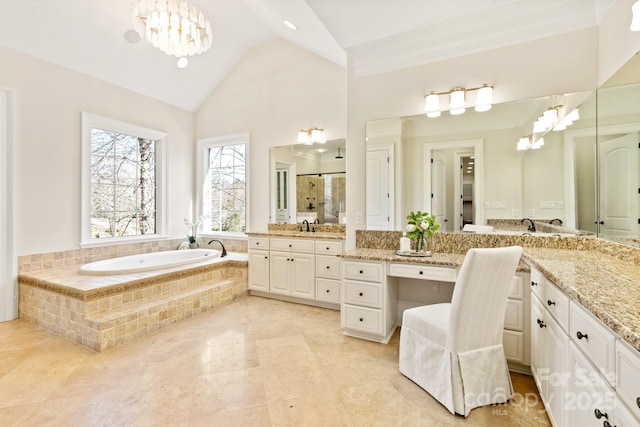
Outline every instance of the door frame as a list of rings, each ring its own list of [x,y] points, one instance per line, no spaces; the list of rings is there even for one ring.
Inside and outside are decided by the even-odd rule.
[[[8,321],[18,318],[17,260],[15,256],[14,237],[13,231],[14,227],[13,196],[13,129],[14,117],[13,90],[0,86],[0,172],[0,210],[0,247],[0,321]]]
[[[474,158],[474,193],[473,197],[476,204],[474,223],[480,225],[485,225],[484,198],[484,180],[483,139],[474,139],[472,140],[467,140],[427,143],[424,144],[424,168],[423,166],[424,174],[423,180],[424,184],[423,203],[431,212],[431,165],[432,151],[439,150],[457,149],[468,152],[473,152]]]
[[[271,157],[270,172],[270,222],[276,222],[276,199],[277,195],[276,190],[276,183],[277,179],[276,174],[278,169],[288,169],[288,181],[287,185],[288,189],[289,206],[288,211],[289,218],[288,223],[295,224],[297,215],[296,178],[296,165],[295,161],[280,159],[275,157]],[[286,167],[279,167],[279,165],[283,165]]]

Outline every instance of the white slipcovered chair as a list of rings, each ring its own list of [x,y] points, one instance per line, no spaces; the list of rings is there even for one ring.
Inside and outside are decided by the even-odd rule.
[[[514,394],[502,342],[504,321],[508,291],[522,253],[522,247],[470,249],[466,254],[455,284],[451,302],[415,307],[404,311],[400,335],[399,368],[401,373],[423,388],[451,412],[466,416],[474,407],[507,402]]]

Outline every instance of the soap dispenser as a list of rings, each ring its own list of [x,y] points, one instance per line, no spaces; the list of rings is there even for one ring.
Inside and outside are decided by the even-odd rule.
[[[405,231],[400,239],[400,251],[403,252],[409,252],[411,249],[411,244],[410,240],[406,235],[406,231]]]

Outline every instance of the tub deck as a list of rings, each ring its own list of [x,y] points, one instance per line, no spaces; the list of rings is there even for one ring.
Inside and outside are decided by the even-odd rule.
[[[230,253],[227,257],[209,261],[150,271],[109,276],[96,276],[80,274],[78,266],[19,274],[19,317],[33,322],[56,334],[97,351],[102,351],[158,330],[171,324],[225,304],[240,296],[247,294],[247,253]]]

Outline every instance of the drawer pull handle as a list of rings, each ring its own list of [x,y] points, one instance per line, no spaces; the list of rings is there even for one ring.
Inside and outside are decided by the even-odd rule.
[[[539,284],[537,282],[531,281],[531,286],[536,286]]]
[[[287,246],[291,248],[292,246],[292,244],[290,244]]]
[[[360,322],[363,322],[364,319],[361,317],[359,319]]]
[[[359,270],[359,274],[363,274],[363,270]]]
[[[326,269],[330,269],[330,266],[326,266]]]
[[[268,257],[266,256],[263,258],[268,259]]]
[[[601,412],[597,407],[594,411],[594,414],[597,419],[601,419],[603,417],[606,419],[608,419],[608,414],[606,413]]]
[[[588,340],[588,335],[586,334],[581,333],[583,332],[578,331],[576,335],[579,340],[583,339],[584,338]]]
[[[326,250],[328,251],[331,249],[328,247],[326,247]]]
[[[256,242],[256,245],[259,245],[260,243],[261,242]]]
[[[553,301],[549,300],[547,302],[548,306],[551,306],[557,304]]]
[[[640,397],[637,397],[636,400],[636,404],[638,407],[639,409],[640,407]]]
[[[330,293],[330,290],[328,289],[327,288],[326,293]]]
[[[612,426],[609,422],[605,420],[603,423],[603,427],[615,427],[617,426]]]
[[[544,323],[541,319],[537,319],[537,322],[540,327],[541,328],[543,328],[547,326]]]
[[[423,271],[419,271],[419,274],[422,275],[424,274]]]
[[[360,291],[359,296],[363,296],[363,292],[361,292]]]

